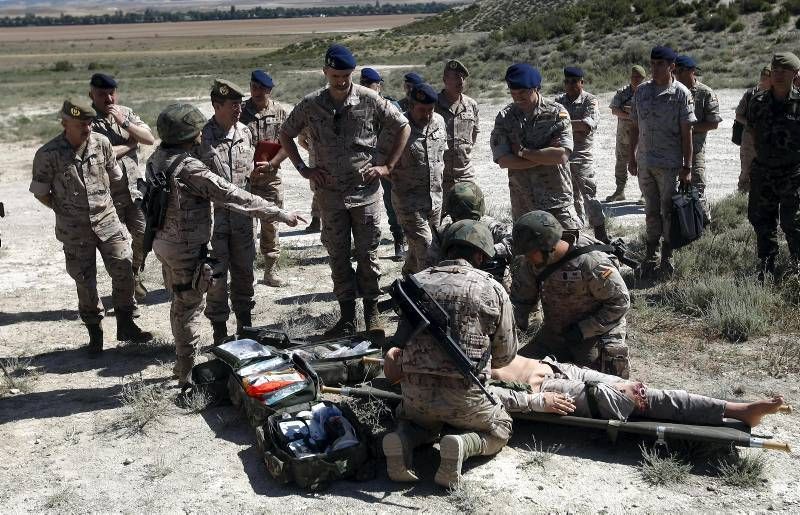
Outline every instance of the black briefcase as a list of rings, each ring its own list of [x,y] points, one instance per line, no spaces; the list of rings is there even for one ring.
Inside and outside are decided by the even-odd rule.
[[[689,244],[702,236],[704,229],[704,216],[700,198],[697,189],[690,185],[688,188],[682,188],[672,196],[672,206],[670,234],[670,244],[673,249],[678,249]]]

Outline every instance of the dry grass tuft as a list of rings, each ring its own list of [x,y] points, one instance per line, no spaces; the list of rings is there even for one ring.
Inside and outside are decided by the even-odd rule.
[[[721,460],[717,463],[717,469],[724,484],[738,488],[756,488],[761,487],[764,483],[766,478],[765,474],[768,464],[768,460],[765,452],[748,452],[744,454],[736,453],[733,459]]]
[[[0,382],[0,396],[6,395],[13,390],[19,390],[20,393],[28,393],[32,391],[34,383],[38,376],[38,372],[31,366],[32,358],[9,357],[0,360],[0,366],[2,369],[2,382]]]
[[[523,455],[520,466],[524,471],[532,472],[532,469],[539,468],[544,469],[546,464],[563,448],[563,444],[552,444],[545,447],[543,443],[538,441],[533,437],[532,445],[525,445],[527,451],[523,451]]]
[[[665,485],[684,482],[690,473],[692,466],[679,459],[677,455],[671,453],[664,456],[655,449],[650,449],[644,443],[639,445],[642,456],[642,460],[640,463],[640,473],[644,481],[651,485]]]
[[[127,382],[123,381],[119,398],[123,407],[123,416],[110,426],[109,430],[121,431],[129,435],[141,434],[146,433],[147,428],[157,422],[171,411],[173,404],[168,394],[165,383],[157,384],[148,384],[140,374]]]

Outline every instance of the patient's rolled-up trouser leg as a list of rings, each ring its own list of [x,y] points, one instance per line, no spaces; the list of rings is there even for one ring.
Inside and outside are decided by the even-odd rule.
[[[647,388],[645,394],[648,405],[644,415],[649,418],[669,420],[675,422],[695,424],[720,424],[723,418],[726,401],[689,393],[683,390],[663,390]]]

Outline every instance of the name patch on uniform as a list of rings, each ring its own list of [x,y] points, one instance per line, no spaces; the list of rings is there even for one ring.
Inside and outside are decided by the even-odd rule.
[[[582,279],[582,275],[581,271],[577,270],[571,271],[562,271],[555,275],[562,281],[572,282],[581,281]]]

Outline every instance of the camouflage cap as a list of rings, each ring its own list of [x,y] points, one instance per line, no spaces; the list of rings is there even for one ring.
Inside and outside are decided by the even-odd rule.
[[[95,110],[90,103],[81,99],[72,97],[65,100],[62,106],[62,110],[61,111],[62,117],[72,119],[86,120],[94,118],[97,114]]]
[[[486,224],[482,222],[474,220],[461,220],[454,223],[446,229],[442,237],[442,253],[446,255],[450,247],[457,244],[471,246],[481,251],[491,259],[495,256],[495,251],[493,238],[491,232]]]
[[[456,182],[445,199],[445,210],[451,217],[453,221],[457,221],[465,219],[479,220],[485,213],[484,195],[478,185],[473,182]]]
[[[800,58],[792,52],[778,52],[773,55],[771,66],[772,68],[779,67],[796,71],[800,70]]]
[[[465,76],[463,77],[469,77],[469,72],[465,65],[459,61],[455,59],[450,59],[452,60],[447,61],[445,65],[445,70],[451,70],[459,72]]]
[[[199,134],[207,120],[200,110],[192,104],[186,103],[180,103],[167,106],[159,115],[157,121],[157,131],[163,143],[173,145],[191,141]]]
[[[214,83],[213,83],[210,95],[213,97],[235,100],[240,100],[243,98],[244,94],[242,89],[230,81],[222,79],[215,79]]]
[[[550,213],[543,211],[532,211],[521,216],[514,224],[512,232],[514,252],[517,255],[523,255],[535,250],[546,252],[551,251],[562,237],[563,228],[559,221]]]

